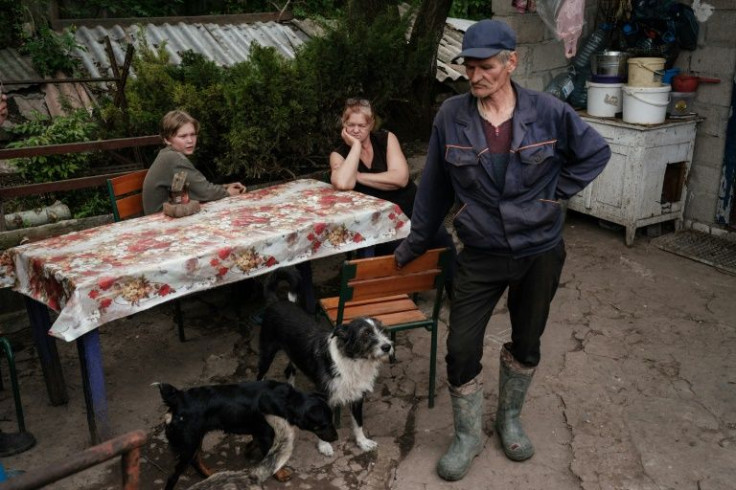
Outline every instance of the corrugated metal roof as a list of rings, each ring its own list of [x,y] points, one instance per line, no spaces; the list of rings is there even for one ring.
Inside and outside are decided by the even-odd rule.
[[[126,49],[129,44],[137,45],[143,38],[153,47],[164,46],[174,64],[181,63],[181,54],[188,50],[198,53],[222,66],[229,66],[249,59],[251,43],[256,42],[260,45],[273,47],[288,58],[294,58],[296,48],[319,32],[307,21],[294,21],[287,24],[272,21],[230,24],[203,23],[141,24],[86,27],[80,27],[76,30],[75,39],[83,48],[74,51],[74,55],[80,59],[85,70],[94,78],[113,76],[104,41],[108,36],[118,66],[123,66]],[[450,60],[460,52],[464,32],[474,21],[452,18],[448,18],[437,56],[437,80],[442,82],[466,79],[462,65],[451,64]],[[23,57],[15,49],[1,49],[0,54],[0,80],[25,80],[42,78],[33,68],[28,57]],[[7,92],[20,89],[29,85],[14,85],[4,87]]]
[[[466,80],[465,70],[462,65],[452,64],[451,60],[460,53],[462,44],[462,39],[467,28],[476,21],[453,18],[448,18],[444,30],[437,54],[437,72],[436,77],[438,81],[445,82],[448,80],[456,81],[461,79]]]
[[[230,66],[248,59],[251,43],[255,42],[262,46],[272,47],[288,58],[294,58],[296,48],[305,42],[316,31],[302,20],[289,23],[270,22],[218,25],[209,23],[143,24],[124,26],[116,25],[109,28],[98,26],[93,28],[81,27],[76,32],[76,41],[86,49],[75,51],[74,55],[80,58],[84,67],[92,77],[112,76],[104,41],[105,36],[109,36],[117,63],[122,66],[128,43],[136,45],[143,36],[151,46],[158,47],[164,43],[173,64],[181,63],[181,54],[188,50],[198,53],[222,66]],[[438,52],[437,80],[441,82],[466,78],[461,65],[453,65],[449,61],[460,52],[464,32],[474,21],[448,18]]]
[[[164,44],[172,63],[177,64],[181,63],[181,54],[189,50],[200,54],[222,66],[230,66],[248,59],[252,42],[267,47],[272,47],[288,58],[294,58],[296,48],[307,40],[308,36],[293,25],[270,21],[245,24],[183,23],[154,25],[150,24],[141,24],[126,26],[117,25],[107,28],[99,26],[93,28],[79,27],[75,35],[76,41],[86,49],[74,51],[74,55],[80,58],[84,67],[93,77],[112,76],[112,72],[106,51],[104,39],[108,35],[118,65],[123,66],[125,55],[128,44],[136,45],[144,38],[148,44],[156,48]]]
[[[0,81],[5,82],[12,80],[29,80],[42,78],[35,70],[32,65],[29,58],[21,56],[17,50],[10,48],[0,49]],[[29,86],[31,85],[4,85],[4,92],[12,92]]]

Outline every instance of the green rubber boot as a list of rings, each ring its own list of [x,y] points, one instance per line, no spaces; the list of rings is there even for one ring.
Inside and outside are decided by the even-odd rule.
[[[453,413],[455,436],[449,448],[439,461],[437,465],[437,472],[441,478],[450,481],[460,480],[466,475],[474,458],[481,452],[483,446],[482,437],[483,395],[482,384],[478,376],[475,379],[459,387],[450,386],[450,390]]]
[[[531,458],[534,453],[533,445],[524,431],[520,419],[520,415],[527,391],[536,368],[527,367],[518,362],[504,345],[501,351],[499,382],[499,398],[495,424],[496,430],[500,437],[505,454],[510,460],[521,461]]]

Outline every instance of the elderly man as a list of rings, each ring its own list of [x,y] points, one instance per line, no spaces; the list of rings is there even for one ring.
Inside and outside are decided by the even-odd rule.
[[[415,204],[410,234],[395,251],[396,262],[400,267],[424,252],[431,237],[455,201],[460,208],[454,217],[454,227],[464,246],[458,259],[447,341],[447,372],[454,419],[455,437],[437,465],[438,475],[449,481],[463,478],[482,448],[482,359],[484,334],[492,311],[506,289],[512,331],[511,340],[501,348],[498,403],[495,425],[506,456],[518,462],[532,457],[534,449],[519,420],[525,396],[540,358],[540,340],[548,319],[549,307],[558,286],[566,253],[562,236],[564,213],[562,202],[580,191],[604,169],[611,152],[603,138],[580,118],[571,107],[547,94],[527,90],[510,79],[518,64],[515,33],[506,23],[485,19],[471,26],[464,35],[461,54],[470,84],[470,92],[445,100],[434,120],[427,157]]]

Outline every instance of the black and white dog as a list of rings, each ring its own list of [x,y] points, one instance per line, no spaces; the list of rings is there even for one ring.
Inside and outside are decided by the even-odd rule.
[[[315,433],[321,440],[334,441],[338,438],[331,408],[321,394],[306,394],[285,383],[273,381],[256,381],[236,384],[201,386],[181,391],[167,383],[158,384],[162,399],[169,409],[165,417],[165,432],[171,448],[178,457],[174,471],[168,479],[165,489],[172,490],[183,472],[191,464],[202,476],[209,477],[213,472],[205,466],[201,458],[201,445],[204,437],[209,431],[220,430],[232,434],[251,434],[265,456],[250,474],[253,482],[259,484],[279,472],[291,456],[294,445],[294,426]]]
[[[264,312],[259,341],[259,358],[257,379],[263,379],[278,352],[283,349],[290,359],[284,375],[292,381],[297,368],[309,377],[316,386],[327,398],[331,407],[350,404],[353,426],[353,432],[358,446],[365,451],[373,450],[378,443],[367,438],[363,431],[363,403],[366,393],[372,391],[379,372],[380,364],[393,354],[393,345],[380,322],[371,318],[359,318],[338,326],[334,330],[319,324],[314,318],[293,302],[283,299],[289,296],[282,293],[277,300],[270,303]],[[318,448],[322,454],[330,457],[334,449],[328,441],[321,439]],[[272,286],[280,283],[275,281]]]

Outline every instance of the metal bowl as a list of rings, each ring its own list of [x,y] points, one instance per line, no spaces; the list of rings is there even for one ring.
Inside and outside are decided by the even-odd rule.
[[[604,51],[594,55],[591,61],[591,65],[592,73],[596,75],[616,76],[625,78],[627,74],[627,61],[630,56],[629,53],[617,51]]]

